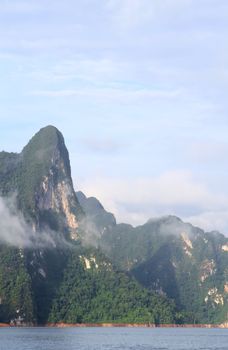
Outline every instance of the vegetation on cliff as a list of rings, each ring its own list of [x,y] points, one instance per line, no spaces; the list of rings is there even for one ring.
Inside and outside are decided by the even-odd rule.
[[[16,224],[21,220],[15,220],[16,215],[26,221],[26,230],[32,232],[29,246],[23,243],[23,239],[17,244],[7,238],[4,212],[0,210],[0,322],[20,322],[44,324],[48,322],[82,323],[153,323],[157,324],[170,323],[222,323],[227,320],[228,306],[228,239],[217,232],[207,233],[172,216],[149,221],[144,225],[135,228],[130,225],[116,223],[115,217],[106,211],[96,198],[88,198],[81,192],[75,193],[73,187],[68,152],[61,134],[55,127],[49,126],[40,130],[30,141],[20,154],[0,152],[0,196],[9,198],[13,193],[16,203],[12,219],[15,229],[7,232],[16,236]],[[40,240],[33,237],[46,238]]]

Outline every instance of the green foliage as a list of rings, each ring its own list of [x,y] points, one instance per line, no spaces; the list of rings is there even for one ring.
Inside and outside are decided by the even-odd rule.
[[[174,299],[177,306],[177,322],[182,323],[222,323],[227,319],[226,306],[228,302],[227,293],[224,292],[224,286],[227,282],[228,278],[228,253],[223,251],[221,247],[227,243],[227,239],[222,235],[216,232],[208,233],[183,222],[175,217],[170,217],[157,220],[150,221],[144,225],[134,228],[129,225],[118,225],[111,229],[107,230],[100,240],[100,245],[109,257],[123,270],[133,275],[140,284],[147,289],[165,293],[169,298]],[[187,232],[192,243],[192,247],[187,247],[181,235],[182,232]],[[219,302],[215,302],[218,293]],[[215,294],[210,297],[210,293]]]
[[[27,270],[31,278],[32,288],[34,296],[34,303],[36,311],[36,319],[39,324],[45,324],[49,316],[53,300],[55,297],[63,277],[63,272],[68,259],[68,254],[67,250],[62,250],[52,248],[54,249],[45,249],[27,250],[25,251],[26,257],[26,262]]]
[[[4,196],[9,194],[16,190],[16,170],[19,160],[20,156],[18,154],[5,152],[3,151],[4,152],[0,152],[0,194]]]
[[[149,221],[144,225],[135,228],[125,224],[117,225],[113,215],[106,212],[100,203],[94,198],[87,199],[82,193],[78,193],[79,199],[95,232],[93,236],[94,243],[100,250],[85,248],[80,244],[89,241],[85,238],[84,226],[79,227],[77,232],[81,238],[76,242],[69,241],[69,249],[57,247],[52,249],[42,249],[36,248],[23,250],[0,245],[0,322],[7,322],[20,317],[27,322],[37,322],[42,325],[48,322],[97,322],[140,323],[221,323],[227,320],[228,300],[224,287],[228,280],[228,253],[222,250],[222,246],[227,244],[227,238],[217,232],[207,233],[172,216]],[[59,184],[65,181],[70,184],[72,191],[71,196],[70,209],[79,219],[83,214],[73,190],[68,152],[61,134],[56,128],[49,126],[40,130],[30,141],[20,154],[0,152],[0,195],[5,196],[16,193],[18,207],[23,213],[26,219],[42,229],[48,228],[58,232],[61,237],[70,237],[64,214],[57,208],[43,205],[45,188],[44,178],[52,188],[47,196],[51,203],[52,194]],[[186,232],[191,243],[186,242],[181,234]],[[61,204],[62,198],[57,198]]]
[[[26,268],[24,258],[21,250],[12,248],[4,246],[0,246],[0,291],[1,305],[0,322],[9,322],[10,320],[17,319],[19,316],[23,318],[24,321],[29,322],[33,322],[35,318],[34,316],[33,295],[31,279]]]
[[[30,216],[34,216],[36,212],[34,212],[37,198],[36,197],[37,191],[39,190],[42,179],[51,172],[52,172],[54,184],[62,175],[61,169],[57,170],[56,166],[60,164],[55,164],[59,152],[59,157],[63,162],[64,171],[66,171],[65,176],[70,176],[70,169],[68,153],[64,143],[64,140],[60,132],[56,128],[49,126],[42,129],[34,136],[23,150],[21,156],[21,161],[18,170],[18,197],[20,206],[28,212],[29,212]]]
[[[76,249],[70,253],[71,255],[67,266],[65,270],[63,280],[58,293],[54,301],[51,313],[49,317],[49,322],[56,322],[61,321],[70,323],[87,322],[93,322],[140,323],[170,323],[174,322],[175,309],[173,303],[165,298],[148,291],[140,286],[136,281],[124,273],[113,270],[109,262],[96,252],[93,252],[92,259],[96,259],[96,265],[86,270],[82,259],[91,257],[91,252],[84,252],[80,259]]]

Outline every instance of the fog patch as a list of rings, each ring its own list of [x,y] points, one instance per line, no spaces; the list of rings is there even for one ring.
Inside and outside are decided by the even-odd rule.
[[[68,244],[64,238],[57,232],[50,230],[44,230],[38,231],[33,228],[25,219],[22,213],[18,211],[16,203],[16,195],[6,198],[0,197],[0,243],[5,244],[16,247],[25,248],[54,248],[59,245],[63,246]]]
[[[163,235],[167,235],[180,236],[184,233],[188,235],[188,236],[192,236],[194,230],[198,230],[198,228],[194,228],[191,224],[185,223],[180,219],[174,216],[170,216],[159,219],[156,219],[160,221],[160,224],[158,230],[159,234]]]
[[[85,246],[92,246],[97,248],[99,246],[99,242],[101,237],[106,230],[108,228],[104,227],[103,229],[98,228],[97,226],[89,216],[85,216],[80,222],[80,231],[82,234],[82,244]]]

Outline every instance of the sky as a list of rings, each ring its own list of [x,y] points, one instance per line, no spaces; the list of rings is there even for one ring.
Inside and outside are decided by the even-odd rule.
[[[144,224],[149,218],[172,214],[207,230],[218,230],[228,235],[228,114],[228,101],[227,97],[228,81],[228,0],[17,0],[0,0],[0,130],[1,150],[20,152],[23,147],[40,128],[50,124],[54,125],[63,133],[70,155],[73,182],[76,190],[81,190],[88,196],[96,196],[107,209],[116,215],[118,222],[127,222],[133,225]]]

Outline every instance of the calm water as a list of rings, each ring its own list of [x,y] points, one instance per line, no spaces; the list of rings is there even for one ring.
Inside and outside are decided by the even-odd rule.
[[[69,328],[61,329],[39,328],[5,328],[0,330],[0,350],[68,350],[130,350],[223,350],[228,350],[228,329],[154,329],[132,328]]]

